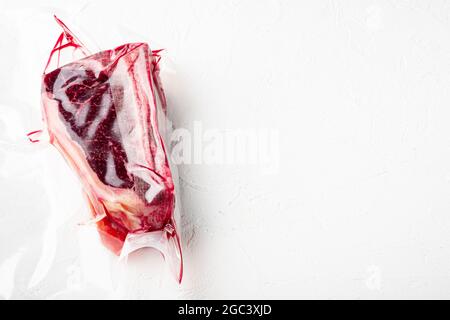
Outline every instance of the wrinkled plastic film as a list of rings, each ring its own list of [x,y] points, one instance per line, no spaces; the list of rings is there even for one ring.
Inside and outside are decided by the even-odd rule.
[[[159,51],[151,51],[147,43],[132,43],[92,54],[61,20],[55,17],[63,31],[56,41],[44,70],[42,86],[42,113],[44,129],[30,132],[29,139],[33,142],[48,140],[61,153],[81,183],[91,217],[80,223],[86,227],[96,225],[102,243],[124,261],[130,253],[145,247],[154,248],[161,252],[177,280],[181,282],[183,270],[181,247],[177,227],[178,203],[176,199],[175,184],[177,180],[176,167],[170,164],[166,146],[172,125],[166,115],[166,101],[159,75]]]

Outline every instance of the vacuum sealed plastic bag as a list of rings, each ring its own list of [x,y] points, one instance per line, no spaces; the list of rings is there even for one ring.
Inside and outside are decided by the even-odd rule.
[[[174,177],[166,150],[164,139],[169,135],[170,126],[166,118],[166,102],[160,80],[158,63],[160,58],[158,51],[151,51],[147,43],[131,43],[122,45],[114,49],[91,54],[89,50],[59,19],[55,17],[63,31],[52,50],[42,78],[42,114],[45,130],[29,133],[30,140],[34,142],[40,139],[39,135],[48,135],[48,140],[61,154],[79,178],[91,215],[83,224],[96,226],[103,245],[121,258],[125,258],[132,252],[145,247],[151,247],[160,251],[169,265],[177,280],[181,282],[183,270],[181,248],[175,215],[176,207]]]

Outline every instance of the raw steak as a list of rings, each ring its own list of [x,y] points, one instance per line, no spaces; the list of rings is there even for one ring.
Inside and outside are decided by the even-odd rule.
[[[120,254],[127,237],[140,237],[143,242],[149,234],[152,243],[146,245],[141,243],[138,247],[153,246],[160,250],[176,267],[177,278],[181,282],[182,272],[181,250],[174,219],[175,189],[163,141],[158,128],[158,112],[165,112],[165,97],[159,80],[158,53],[152,52],[146,43],[129,43],[110,50],[102,51],[65,65],[43,75],[42,94],[43,116],[51,143],[57,148],[80,178],[91,212],[104,244],[116,254]],[[84,49],[85,48],[63,23],[57,19],[64,31],[53,49],[49,62],[55,54],[66,48]],[[63,44],[63,35],[67,42]]]

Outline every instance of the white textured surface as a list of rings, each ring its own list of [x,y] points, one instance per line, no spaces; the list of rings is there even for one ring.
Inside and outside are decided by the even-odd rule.
[[[277,1],[273,0],[245,1],[79,1],[0,1],[0,226],[0,296],[7,298],[89,297],[160,298],[450,298],[450,1]],[[50,14],[60,14],[69,25],[86,33],[101,49],[137,40],[149,41],[152,47],[166,47],[166,71],[162,75],[176,127],[192,128],[194,121],[201,121],[205,127],[222,130],[266,127],[279,130],[279,171],[265,176],[252,166],[226,165],[187,165],[180,167],[181,192],[185,213],[182,219],[186,278],[180,288],[161,275],[161,259],[149,253],[148,260],[133,264],[124,281],[110,281],[108,257],[104,258],[87,250],[69,251],[76,238],[79,248],[92,247],[97,241],[76,226],[77,219],[62,221],[84,208],[77,181],[54,149],[29,147],[22,134],[39,126],[40,73],[59,31]],[[55,247],[42,245],[57,240]],[[42,256],[50,257],[50,262],[42,262]]]

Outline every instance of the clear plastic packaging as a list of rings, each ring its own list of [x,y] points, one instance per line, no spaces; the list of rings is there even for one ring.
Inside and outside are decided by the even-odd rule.
[[[80,228],[96,228],[104,246],[124,260],[133,252],[146,247],[154,248],[161,252],[178,282],[182,281],[183,267],[180,239],[178,231],[179,202],[176,198],[177,173],[168,156],[169,139],[172,127],[166,111],[166,101],[159,75],[159,51],[152,51],[146,43],[128,43],[111,50],[101,51],[93,54],[69,29],[62,21],[54,17],[63,30],[50,54],[42,79],[42,116],[44,129],[28,133],[30,141],[39,144],[49,142],[59,151],[79,179],[90,213],[89,217],[79,217]]]

